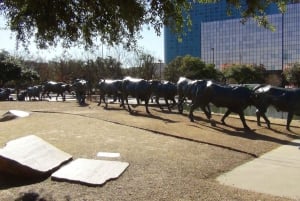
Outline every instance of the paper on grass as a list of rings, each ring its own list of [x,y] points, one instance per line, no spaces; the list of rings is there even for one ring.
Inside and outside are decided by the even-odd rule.
[[[116,158],[120,157],[120,153],[106,152],[98,152],[97,155],[97,157],[103,157],[112,158]]]

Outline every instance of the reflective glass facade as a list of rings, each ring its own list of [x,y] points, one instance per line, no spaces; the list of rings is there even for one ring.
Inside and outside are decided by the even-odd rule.
[[[221,68],[229,64],[235,63],[252,64],[263,64],[269,70],[281,70],[284,65],[300,60],[300,4],[289,4],[287,8],[287,12],[283,15],[279,13],[275,5],[270,7],[267,11],[270,22],[276,27],[276,31],[273,32],[258,26],[256,22],[250,20],[244,25],[240,23],[240,17],[237,11],[230,16],[226,15],[226,0],[216,4],[196,4],[191,13],[193,24],[192,31],[187,33],[182,42],[178,42],[177,37],[165,27],[165,61],[168,63],[177,56],[182,56],[188,54],[194,56],[198,56],[203,60],[209,63],[214,63],[217,67]]]

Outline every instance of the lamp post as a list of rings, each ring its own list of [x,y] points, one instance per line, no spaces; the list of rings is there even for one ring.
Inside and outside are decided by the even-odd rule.
[[[162,64],[162,60],[159,59],[158,61],[160,65],[160,81],[162,78],[162,70],[161,66]]]
[[[281,43],[282,49],[282,55],[281,72],[282,70],[281,75],[281,84],[283,88],[285,84],[284,83],[284,78],[283,74],[284,66],[284,13],[282,13],[282,45]]]
[[[212,54],[212,62],[214,65],[214,48],[211,48]]]
[[[284,13],[282,13],[282,45],[281,43],[282,47],[282,65],[281,68],[282,66],[282,71],[283,73],[284,65]]]

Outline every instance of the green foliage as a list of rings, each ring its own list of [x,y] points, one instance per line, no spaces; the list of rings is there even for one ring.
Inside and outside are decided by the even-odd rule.
[[[26,68],[22,70],[20,80],[25,81],[30,81],[28,82],[32,83],[36,81],[39,81],[40,79],[40,77],[38,73],[34,70],[29,68]]]
[[[20,86],[20,85],[27,86],[37,80],[39,80],[39,74],[34,70],[33,69],[26,66],[22,59],[10,56],[8,52],[1,51],[0,56],[0,85],[1,87],[6,84],[9,83],[15,86],[15,85]]]
[[[154,79],[155,78],[156,66],[154,62],[154,57],[149,54],[142,54],[140,58],[141,62],[142,62],[141,65],[140,74],[141,72],[141,78],[148,80]]]
[[[136,39],[139,38],[139,33],[142,29],[142,25],[152,26],[159,35],[164,24],[171,24],[174,30],[181,30],[185,19],[182,13],[190,7],[189,1],[162,1],[156,0],[152,1],[148,1],[126,0],[128,1],[112,0],[77,1],[69,0],[45,1],[38,1],[30,0],[26,1],[18,0],[6,0],[0,2],[0,13],[4,14],[8,19],[11,30],[17,32],[17,39],[26,43],[31,36],[35,36],[36,41],[40,48],[55,45],[62,39],[63,45],[67,47],[78,42],[83,43],[88,47],[93,45],[94,41],[93,39],[99,37],[101,41],[110,44],[122,44],[129,48],[136,44]]]
[[[21,76],[21,71],[22,69],[19,61],[10,56],[7,52],[1,52],[0,55],[0,87],[3,87],[8,81],[19,79]]]
[[[154,28],[157,34],[160,35],[163,25],[169,26],[174,32],[178,33],[180,39],[185,26],[191,27],[191,21],[188,12],[196,3],[215,3],[220,2],[215,0],[198,0],[194,1],[182,0],[167,1],[163,0],[142,1],[138,0],[126,0],[128,1],[112,0],[76,1],[72,0],[41,1],[29,0],[5,0],[0,2],[0,14],[5,15],[8,21],[11,30],[16,32],[18,40],[24,43],[25,45],[29,43],[29,39],[34,36],[37,43],[40,48],[45,48],[49,46],[55,45],[62,40],[64,46],[68,47],[74,44],[82,43],[89,47],[93,45],[96,37],[100,38],[101,42],[105,42],[110,45],[115,44],[123,44],[125,47],[130,48],[135,46],[143,25]],[[249,18],[253,18],[258,21],[258,24],[265,27],[271,27],[266,16],[265,11],[270,3],[276,3],[281,11],[285,11],[285,6],[288,0],[270,0],[266,1],[254,0],[227,0],[228,14],[237,8],[245,21]]]
[[[164,75],[165,79],[173,82],[177,82],[180,76],[182,76],[182,74],[180,70],[180,67],[182,64],[183,57],[179,56],[174,59],[165,67],[164,71]]]
[[[197,57],[193,57],[189,55],[187,55],[183,57],[177,57],[172,61],[169,63],[165,69],[165,78],[171,81],[176,82],[179,78],[181,76],[188,77],[186,78],[193,79],[209,79],[218,80],[222,77],[220,72],[217,70],[213,64],[207,64]]]
[[[38,71],[41,75],[41,80],[43,81],[50,80],[68,82],[70,83],[77,78],[85,79],[89,81],[88,83],[90,88],[95,88],[100,79],[121,79],[123,76],[121,67],[121,63],[115,59],[111,57],[104,58],[98,57],[96,59],[80,60],[64,60],[62,59],[58,61],[53,61],[49,62],[48,66],[38,68]]]
[[[272,30],[275,30],[275,28],[269,21],[267,17],[266,11],[270,4],[274,3],[278,6],[279,11],[284,12],[286,11],[286,4],[291,1],[285,0],[270,0],[266,1],[258,0],[251,0],[246,1],[238,0],[226,0],[228,7],[228,12],[229,16],[232,13],[233,9],[238,9],[238,10],[241,14],[242,18],[241,22],[244,23],[250,18],[255,19],[253,20],[257,21],[258,25]]]
[[[264,83],[265,81],[266,70],[263,65],[254,65],[238,64],[234,64],[231,66],[227,67],[222,71],[227,80],[229,80],[229,82],[235,82],[239,84],[244,84],[249,83],[247,84],[254,83]]]
[[[141,67],[129,67],[131,68],[126,68],[122,69],[123,75],[134,77],[138,77],[137,78],[142,76],[141,73]]]
[[[296,62],[298,63],[295,63],[289,68],[284,69],[283,74],[283,75],[287,82],[289,82],[289,83],[298,87],[300,86],[300,63]]]
[[[40,77],[38,73],[34,70],[30,68],[24,67],[26,68],[22,68],[21,75],[19,78],[14,80],[13,82],[15,86],[17,89],[22,88],[27,88],[25,87],[31,86],[35,84],[39,84],[38,82],[40,79]]]
[[[140,52],[137,56],[136,61],[137,59],[135,66],[133,67],[126,68],[122,69],[123,74],[124,76],[128,76],[146,79],[147,80],[156,79],[160,79],[160,76],[158,70],[159,64],[155,63],[155,58],[151,55],[147,53],[143,52]]]

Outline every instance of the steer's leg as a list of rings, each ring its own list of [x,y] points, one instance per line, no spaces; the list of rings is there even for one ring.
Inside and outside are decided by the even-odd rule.
[[[194,117],[193,112],[198,106],[198,105],[192,102],[190,108],[189,117],[191,122],[194,122]]]
[[[261,114],[260,110],[258,109],[256,110],[257,124],[259,126],[261,126],[260,120]]]
[[[178,102],[178,110],[181,115],[183,112],[183,106],[184,98],[183,97],[179,97]]]
[[[211,119],[211,110],[209,104],[209,102],[206,107],[207,110],[204,111],[206,111],[206,115],[208,119]],[[205,110],[205,107],[204,108]]]
[[[206,107],[202,105],[201,108],[204,113],[205,113],[206,116],[210,121],[211,117],[211,112],[209,106],[206,106]],[[205,109],[208,108],[208,110]]]
[[[63,101],[67,100],[66,99],[66,97],[65,93],[61,93]]]
[[[269,129],[270,127],[270,122],[266,116],[265,114],[267,111],[267,109],[263,107],[258,108],[256,109],[257,125],[260,126],[261,126],[260,117],[264,117],[263,118],[265,121]]]
[[[82,95],[82,103],[83,105],[87,103],[85,101],[86,97],[85,91]]]
[[[170,112],[171,112],[171,108],[169,104],[168,99],[166,97],[164,98],[169,111]]]
[[[231,110],[227,109],[227,110],[223,116],[221,120],[221,122],[225,125],[226,125],[225,120],[229,115],[231,112]]]
[[[124,100],[123,96],[120,96],[119,101],[120,99],[120,105],[118,106],[123,107],[124,107]]]
[[[176,101],[174,97],[171,99],[173,103],[171,107],[172,108],[176,105]]]
[[[162,111],[163,109],[164,108],[160,105],[159,101],[159,97],[157,96],[155,96],[155,101],[158,106]]]
[[[122,98],[121,102],[120,107],[123,107],[125,110],[125,102],[124,102],[126,99],[126,95],[122,94]]]
[[[288,114],[287,118],[287,122],[286,129],[290,131],[290,124],[292,120],[293,116],[293,112],[289,111]]]
[[[257,115],[258,121],[257,119],[257,123],[260,127],[260,124],[261,126],[259,116],[263,117],[263,119],[264,119],[266,123],[268,128],[272,128],[270,126],[270,122],[267,117],[266,118],[265,112],[258,111],[259,115],[258,117]]]
[[[104,94],[102,95],[102,99],[105,105],[105,109],[109,108],[108,107],[108,103]]]
[[[107,99],[106,101],[104,96],[105,109],[106,108],[107,109],[108,108],[108,104]]]
[[[102,97],[101,93],[99,97],[99,101],[97,105],[98,106],[100,106],[102,101]]]
[[[146,111],[149,115],[150,113],[150,112],[148,108],[149,99],[151,98],[146,98],[145,101],[145,105]]]
[[[124,98],[126,102],[128,109],[128,110],[131,114],[132,111],[128,102],[128,97],[126,95]],[[123,106],[124,107],[125,107],[124,103]]]
[[[240,114],[239,115],[244,127],[246,130],[250,130],[250,129],[246,123],[246,122],[243,111],[238,113]]]
[[[266,116],[264,112],[261,116],[263,117],[266,123],[268,128],[270,129],[271,128],[270,123],[270,122]]]

